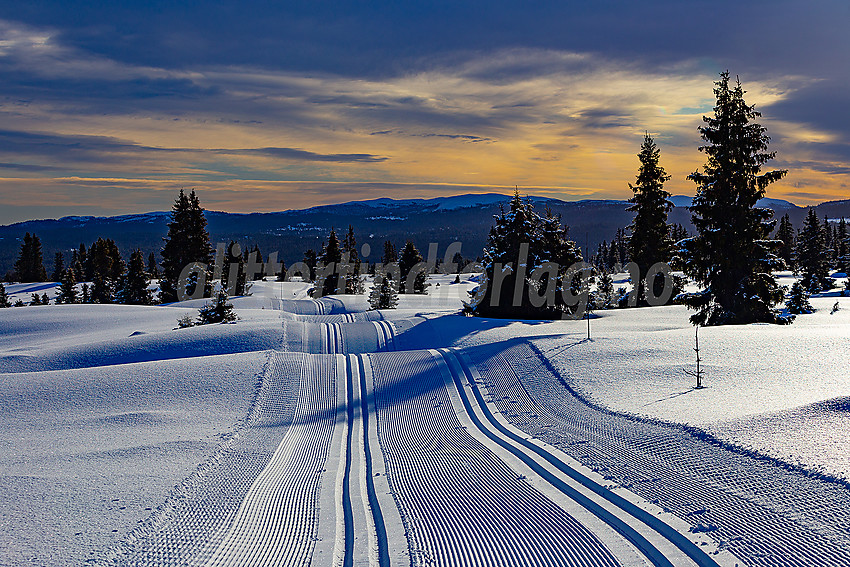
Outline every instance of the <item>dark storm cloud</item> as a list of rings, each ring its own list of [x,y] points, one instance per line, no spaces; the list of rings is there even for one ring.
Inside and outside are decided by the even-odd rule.
[[[806,124],[820,131],[831,132],[845,143],[850,143],[850,113],[847,109],[850,102],[850,77],[838,77],[816,82],[791,93],[784,99],[759,109],[768,117]],[[838,152],[846,158],[850,157],[850,149],[845,145],[824,145],[820,149],[832,152]]]
[[[202,149],[146,146],[110,137],[100,136],[79,135],[75,136],[0,130],[0,155],[7,154],[45,157],[56,160],[103,162],[117,162],[123,160],[128,153],[138,154],[187,153],[233,155],[261,155],[289,160],[315,162],[362,163],[373,163],[387,161],[386,157],[360,153],[348,154],[322,154],[295,148],[273,147],[227,149],[223,148]],[[32,168],[41,168],[44,166],[18,166],[10,164],[5,167]]]
[[[379,1],[322,3],[273,1],[197,3],[171,2],[89,2],[51,0],[18,3],[1,13],[2,17],[59,29],[63,43],[127,63],[175,69],[201,65],[252,65],[297,71],[322,71],[351,76],[393,76],[404,70],[426,67],[434,57],[450,58],[458,53],[520,47],[601,53],[613,57],[639,58],[653,65],[699,57],[713,68],[730,66],[753,72],[778,67],[799,71],[829,69],[840,63],[849,43],[843,25],[850,17],[850,6],[842,0],[802,3],[791,0],[750,2],[694,0],[687,2],[674,0],[634,3],[590,2],[512,2],[493,0],[414,2]],[[501,77],[523,75],[525,67],[503,68]],[[499,81],[499,74],[487,78]]]

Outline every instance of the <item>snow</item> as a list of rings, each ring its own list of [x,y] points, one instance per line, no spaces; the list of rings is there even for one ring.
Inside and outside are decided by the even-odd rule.
[[[593,461],[589,444],[570,446],[561,430],[579,415],[599,413],[581,400],[614,412],[602,416],[636,437],[647,431],[681,444],[683,455],[699,454],[702,441],[678,430],[652,429],[656,421],[684,424],[727,445],[770,457],[756,464],[766,504],[745,501],[754,518],[782,498],[785,472],[784,463],[831,477],[850,477],[850,349],[850,300],[835,290],[810,299],[816,313],[799,316],[791,326],[751,325],[699,329],[704,389],[693,389],[694,331],[684,306],[596,311],[587,340],[587,321],[514,321],[464,317],[458,313],[478,277],[430,275],[428,295],[400,294],[398,310],[369,311],[365,296],[333,296],[313,301],[304,282],[254,282],[249,296],[232,298],[239,321],[175,330],[178,317],[195,314],[207,299],[162,306],[56,305],[0,309],[0,485],[7,496],[0,504],[5,532],[0,538],[0,564],[78,564],[90,558],[118,557],[142,563],[158,556],[179,563],[187,545],[203,557],[234,558],[256,538],[239,528],[275,515],[282,505],[300,511],[256,533],[257,541],[280,542],[283,532],[297,535],[279,551],[296,561],[311,557],[375,556],[380,529],[391,535],[391,550],[406,533],[416,558],[439,557],[448,562],[457,548],[490,550],[504,559],[545,549],[555,553],[594,548],[594,536],[610,543],[617,560],[637,557],[616,533],[582,519],[581,513],[478,430],[459,404],[465,393],[451,388],[465,381],[459,365],[468,355],[478,386],[505,423],[573,455],[580,473],[607,483],[606,463]],[[694,537],[712,529],[694,503],[648,484],[632,489],[624,484],[615,489],[648,511],[653,498],[669,498],[670,524]],[[341,549],[339,526],[315,510],[336,510],[336,491],[348,474],[354,487],[352,520],[359,535],[352,549]],[[714,444],[705,466],[729,473],[746,458]],[[346,387],[354,400],[374,400],[376,408],[350,413],[359,441],[346,447]],[[55,292],[55,283],[8,285],[12,297]],[[735,519],[711,509],[723,538],[734,537]],[[453,511],[465,530],[443,521],[457,499],[487,504]],[[373,477],[367,477],[364,453],[355,453],[346,474],[345,455],[364,450],[365,438],[371,439]],[[275,479],[297,479],[302,490],[273,490]],[[819,515],[796,500],[803,526]],[[557,525],[527,521],[522,512],[528,508]],[[754,534],[747,531],[736,549],[750,554]],[[658,470],[637,460],[633,467],[652,480]],[[809,479],[800,499],[825,489]],[[733,509],[740,503],[726,493],[716,501]],[[824,492],[823,507],[847,495]],[[383,508],[384,526],[375,524],[373,507]],[[596,436],[611,433],[584,423]],[[497,516],[514,518],[510,525],[499,523]],[[627,276],[618,274],[614,287],[624,284]],[[574,399],[555,377],[579,395]],[[426,466],[430,475],[410,474]],[[651,456],[664,448],[649,446]]]

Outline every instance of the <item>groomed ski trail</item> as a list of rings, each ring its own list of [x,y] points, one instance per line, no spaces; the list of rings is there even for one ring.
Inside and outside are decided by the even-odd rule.
[[[493,415],[480,391],[481,378],[474,366],[457,350],[444,348],[431,352],[445,361],[451,381],[446,387],[453,387],[474,425],[487,437],[514,455],[552,486],[580,504],[636,547],[652,565],[663,567],[694,565],[702,567],[714,567],[739,565],[741,561],[727,552],[710,555],[704,549],[712,549],[711,541],[674,528],[643,507],[635,503],[636,497],[628,498],[611,490],[585,472],[582,467],[558,451],[534,439],[530,439],[521,432]]]

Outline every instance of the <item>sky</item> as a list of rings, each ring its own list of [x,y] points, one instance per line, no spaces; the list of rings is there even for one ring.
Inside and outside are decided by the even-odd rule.
[[[623,2],[597,1],[471,2],[325,1],[33,1],[4,3],[0,10],[0,223],[74,215],[107,215],[169,209],[179,188],[196,189],[204,208],[236,212],[273,211],[379,197],[405,198],[512,191],[571,200],[629,197],[638,166],[637,154],[646,131],[657,140],[671,193],[693,195],[696,186],[686,176],[704,164],[698,127],[714,105],[713,83],[724,69],[741,79],[748,103],[756,105],[777,156],[765,168],[786,168],[790,174],[768,189],[768,195],[803,205],[850,197],[850,33],[850,4],[843,0],[814,2],[715,0]]]

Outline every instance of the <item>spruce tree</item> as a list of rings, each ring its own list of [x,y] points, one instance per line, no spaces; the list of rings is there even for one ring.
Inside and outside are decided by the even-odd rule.
[[[636,213],[631,226],[631,236],[628,242],[628,252],[630,259],[638,265],[640,275],[637,282],[632,283],[637,286],[637,297],[643,299],[645,295],[644,284],[653,286],[655,296],[660,295],[664,284],[663,276],[656,277],[654,282],[644,282],[647,273],[652,266],[659,262],[669,262],[671,258],[672,248],[667,221],[668,214],[674,205],[668,200],[671,194],[664,189],[664,183],[671,178],[659,163],[660,151],[647,132],[638,157],[640,162],[636,185],[628,184],[634,195],[629,201],[632,205],[625,210]]]
[[[43,262],[43,257],[42,246],[39,237],[35,234],[30,235],[27,231],[24,237],[21,246],[18,258],[14,266],[19,281],[23,283],[38,282],[42,282],[47,280],[47,274]]]
[[[50,304],[50,300],[47,294],[45,293],[43,293],[41,299],[41,304],[44,305],[48,305]]]
[[[206,219],[194,190],[187,196],[181,189],[172,209],[168,230],[161,253],[162,257],[162,276],[160,282],[160,301],[164,303],[178,301],[177,291],[178,281],[181,271],[190,263],[197,262],[210,264],[212,253]]]
[[[221,289],[216,295],[211,303],[207,304],[199,310],[199,314],[197,324],[201,325],[205,324],[233,322],[238,319],[232,304],[228,300],[227,290]]]
[[[548,211],[543,219],[534,211],[531,201],[521,198],[516,190],[507,212],[501,207],[488,236],[487,246],[484,251],[484,281],[467,309],[476,315],[512,318],[549,318],[560,317],[566,308],[563,304],[563,289],[569,287],[574,293],[577,285],[569,268],[582,258],[577,246],[567,238],[567,229],[561,226],[560,219]],[[544,268],[547,278],[538,282],[531,277],[537,268]],[[553,304],[544,297],[549,290],[556,290]],[[532,293],[543,300],[542,305],[532,303]],[[527,245],[527,254],[521,255]]]
[[[612,307],[614,303],[614,295],[613,278],[609,273],[603,272],[599,278],[597,286],[597,296],[598,294],[597,308],[604,309],[608,309]]]
[[[51,275],[51,280],[55,282],[60,282],[65,268],[64,263],[64,258],[62,252],[56,252],[54,256],[54,260],[53,271]]]
[[[838,271],[842,272],[846,274],[850,268],[850,257],[847,256],[850,254],[850,239],[848,239],[848,231],[845,219],[842,217],[838,224],[836,238],[838,242],[837,255],[838,255],[837,264]]]
[[[834,282],[829,276],[829,262],[826,250],[826,239],[825,232],[820,223],[814,208],[809,208],[800,233],[797,244],[797,263],[802,277],[801,286],[810,293],[815,293],[833,288]]]
[[[412,284],[412,289],[408,280],[411,270],[418,264],[425,261],[423,257],[412,241],[408,240],[399,257],[400,281],[400,293],[412,293],[423,294],[428,286],[426,283],[427,274],[423,271],[418,271],[414,277]]]
[[[157,264],[156,257],[154,252],[150,252],[148,257],[147,266],[147,271],[149,275],[152,279],[157,279],[159,276],[159,270]]]
[[[7,308],[11,307],[11,303],[9,300],[5,286],[1,281],[0,283],[0,308]]]
[[[61,280],[56,301],[57,304],[72,304],[79,303],[76,287],[76,277],[72,267],[67,267]]]
[[[335,231],[333,227],[329,235],[327,246],[323,246],[323,248],[317,264],[317,273],[320,268],[325,273],[321,276],[317,276],[316,286],[321,288],[321,296],[337,293],[340,287],[338,268],[342,261],[342,252],[339,240],[336,235]]]
[[[698,325],[742,324],[756,322],[787,323],[787,319],[779,317],[772,307],[783,300],[783,293],[772,272],[782,265],[773,252],[779,243],[767,239],[773,228],[772,210],[756,207],[757,201],[764,196],[766,187],[784,176],[787,170],[777,170],[761,173],[761,166],[775,156],[767,151],[769,139],[763,127],[753,120],[761,115],[744,101],[744,92],[739,81],[730,89],[728,72],[723,72],[716,83],[714,116],[702,118],[706,124],[699,129],[706,144],[699,149],[708,156],[702,172],[697,171],[688,176],[697,184],[697,193],[690,208],[697,236],[682,241],[679,253],[685,273],[704,287],[702,291],[684,295],[684,301],[688,307],[697,311],[691,318],[692,323]]]
[[[348,232],[342,243],[343,259],[343,263],[347,265],[347,269],[345,277],[344,294],[359,294],[364,292],[364,288],[363,281],[359,273],[361,265],[359,254],[356,245],[356,240],[353,227],[349,225]]]
[[[793,267],[794,263],[795,236],[793,226],[787,213],[781,218],[774,238],[781,243],[777,250],[777,254],[785,263],[786,267]]]
[[[42,305],[41,297],[36,293],[32,293],[31,296],[30,306],[38,306]]]
[[[813,312],[813,308],[809,302],[809,295],[804,286],[799,281],[795,281],[790,290],[788,298],[786,301],[786,307],[791,314],[808,314]]]
[[[125,265],[117,247],[111,239],[99,238],[89,249],[87,259],[89,273],[92,283],[91,296],[92,302],[104,304],[113,302],[118,286],[119,279],[123,276]]]
[[[246,280],[245,259],[240,245],[234,241],[230,241],[225,253],[222,274],[222,285],[229,295],[236,296],[244,296],[246,293]]]
[[[398,257],[397,252],[395,247],[390,240],[384,241],[383,253],[381,259],[381,263],[385,266],[398,261]]]
[[[315,250],[309,248],[304,254],[302,261],[307,267],[310,273],[306,274],[301,274],[305,281],[311,282],[315,281],[316,275],[316,269],[318,262],[318,256]]]
[[[398,303],[398,294],[390,276],[385,272],[377,271],[375,276],[372,290],[369,297],[369,302],[371,310],[382,309],[395,309]]]
[[[127,267],[127,272],[120,278],[116,298],[117,303],[136,305],[150,305],[152,302],[152,295],[148,288],[149,284],[149,276],[145,270],[145,262],[141,251],[138,249],[132,252]]]

